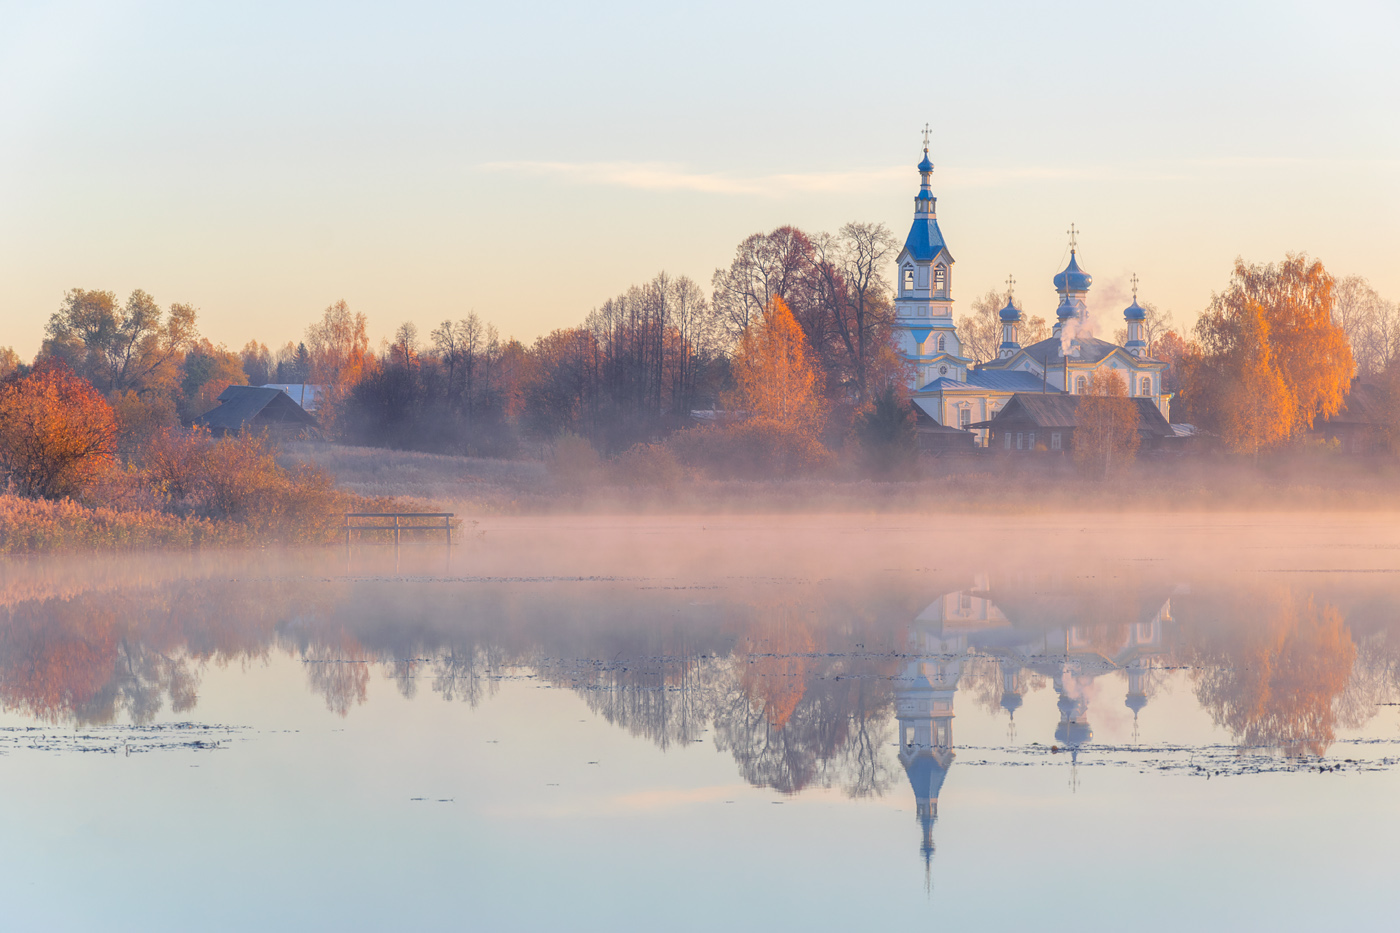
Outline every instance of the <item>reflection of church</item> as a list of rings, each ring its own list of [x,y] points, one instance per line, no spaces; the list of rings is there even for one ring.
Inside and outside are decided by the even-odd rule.
[[[1155,593],[1112,605],[1095,605],[1086,594],[1033,587],[1028,597],[1013,586],[1002,592],[982,576],[968,589],[943,595],[928,605],[913,621],[908,634],[908,659],[895,684],[899,758],[912,787],[923,836],[921,850],[927,863],[932,859],[940,793],[956,756],[953,738],[956,690],[968,664],[995,665],[1000,689],[1000,705],[1012,723],[1035,674],[1050,680],[1056,693],[1059,717],[1052,743],[1076,762],[1080,749],[1093,739],[1088,710],[1096,678],[1112,671],[1123,671],[1128,682],[1126,705],[1136,718],[1146,705],[1156,658],[1166,651],[1164,626],[1171,622],[1170,601]]]

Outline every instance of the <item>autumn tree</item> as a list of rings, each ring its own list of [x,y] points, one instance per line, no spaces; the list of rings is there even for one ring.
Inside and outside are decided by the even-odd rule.
[[[11,346],[0,347],[0,379],[6,378],[19,370],[23,365],[22,360]]]
[[[248,381],[242,357],[204,339],[187,352],[181,364],[181,413],[187,419],[198,417],[216,406],[219,395],[231,385],[247,385]]]
[[[59,311],[50,317],[40,357],[61,360],[75,373],[87,379],[111,398],[125,391],[171,393],[178,378],[178,364],[197,338],[196,309],[186,304],[173,304],[166,313],[145,291],[134,290],[123,307],[111,291],[69,290]]]
[[[818,328],[803,326],[810,341],[825,338],[832,350],[825,367],[838,383],[851,389],[858,404],[865,401],[879,374],[881,350],[889,341],[895,312],[889,285],[881,272],[897,251],[898,241],[883,224],[852,222],[843,226],[835,237],[823,233],[813,240],[812,282],[809,291],[814,306],[829,325]]]
[[[1079,399],[1073,443],[1075,461],[1087,475],[1103,478],[1131,463],[1135,459],[1140,443],[1138,410],[1121,375],[1113,369],[1098,369],[1092,376],[1085,394]]]
[[[811,238],[796,227],[782,226],[769,233],[755,233],[739,244],[734,258],[727,269],[716,269],[712,279],[712,303],[718,318],[731,339],[737,341],[753,322],[766,312],[775,297],[781,299],[789,306],[804,304],[811,281],[813,250]]]
[[[1232,450],[1253,454],[1290,438],[1311,427],[1316,418],[1335,415],[1344,402],[1354,364],[1345,332],[1334,321],[1334,282],[1321,263],[1296,254],[1277,264],[1249,265],[1238,259],[1230,285],[1223,294],[1215,295],[1194,329],[1201,349],[1183,364],[1183,392],[1191,419],[1222,434]]]
[[[246,378],[246,385],[261,386],[273,381],[274,365],[273,358],[267,346],[252,339],[244,346],[239,355],[241,364]]]
[[[732,369],[735,387],[727,402],[727,408],[745,413],[751,420],[779,426],[810,436],[818,435],[824,422],[818,375],[813,365],[806,339],[786,303],[775,296],[762,315],[752,321],[743,333],[733,359]]]
[[[21,494],[51,499],[80,495],[114,464],[118,423],[111,407],[89,382],[76,375],[60,362],[49,362],[27,376],[0,385],[0,466]]]
[[[305,344],[308,351],[310,367],[307,376],[313,382],[333,387],[353,384],[367,363],[371,362],[366,316],[362,313],[352,313],[343,299],[326,308],[320,321],[308,327]]]
[[[1355,361],[1358,374],[1364,377],[1377,375],[1390,367],[1400,356],[1400,304],[1383,299],[1364,277],[1352,275],[1337,282],[1334,289],[1333,320],[1347,336]]]

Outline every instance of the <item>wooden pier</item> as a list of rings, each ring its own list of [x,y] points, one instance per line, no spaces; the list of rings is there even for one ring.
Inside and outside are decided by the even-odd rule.
[[[384,531],[393,532],[393,542],[396,547],[401,543],[403,533],[411,531],[444,532],[446,545],[450,548],[452,543],[452,523],[455,513],[397,513],[345,513],[346,522],[344,527],[346,547],[350,546],[353,532]]]

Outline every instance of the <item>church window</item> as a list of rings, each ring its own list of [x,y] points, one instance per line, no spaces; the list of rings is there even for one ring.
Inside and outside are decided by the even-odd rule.
[[[946,289],[946,268],[940,265],[936,269],[934,273],[934,286],[936,293],[942,296]]]
[[[1141,380],[1141,396],[1150,396],[1152,393],[1152,385],[1150,377],[1143,377]]]
[[[907,292],[912,292],[914,288],[914,273],[912,267],[906,267],[904,270],[904,274],[903,278],[904,282],[904,290]]]
[[[946,375],[948,371],[948,367],[946,365],[942,365],[938,368],[941,375]]]
[[[1058,432],[1051,433],[1050,448],[1052,450],[1062,450],[1062,435]]]
[[[938,352],[944,352],[946,348],[945,337],[944,335],[939,335],[937,342],[937,348]]]
[[[959,412],[959,426],[965,428],[971,423],[971,411],[967,408],[962,408]]]
[[[1074,394],[1085,394],[1087,387],[1087,381],[1085,376],[1081,375],[1075,377],[1074,384]]]

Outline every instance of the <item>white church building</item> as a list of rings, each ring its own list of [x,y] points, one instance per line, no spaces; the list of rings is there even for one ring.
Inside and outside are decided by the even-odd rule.
[[[1167,418],[1171,394],[1163,392],[1162,378],[1168,363],[1148,357],[1142,326],[1147,312],[1135,301],[1123,311],[1129,337],[1125,347],[1082,333],[1087,319],[1086,297],[1093,279],[1079,264],[1073,240],[1068,266],[1052,280],[1059,297],[1052,337],[1024,347],[1018,341],[1023,316],[1010,299],[1000,313],[1003,336],[997,359],[977,364],[965,355],[953,318],[953,258],[936,219],[936,200],[931,191],[932,166],[926,144],[923,159],[917,167],[922,182],[915,203],[913,224],[897,260],[895,346],[911,364],[910,396],[916,404],[940,425],[956,428],[990,420],[1017,393],[1083,394],[1096,370],[1117,370],[1132,396],[1149,397]],[[986,444],[986,430],[979,430],[977,444]]]

